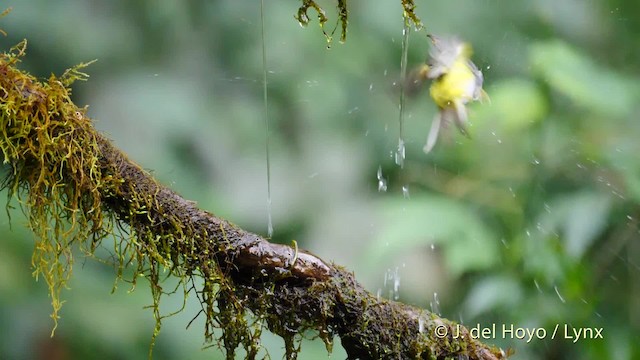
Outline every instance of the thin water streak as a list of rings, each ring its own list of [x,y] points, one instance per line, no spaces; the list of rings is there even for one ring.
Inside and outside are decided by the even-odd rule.
[[[261,0],[261,6],[260,10],[261,24],[262,55],[263,75],[263,97],[265,129],[265,140],[266,162],[267,184],[267,215],[268,219],[267,232],[268,237],[272,237],[273,233],[272,208],[271,185],[270,147],[270,137],[268,113],[267,77],[267,62],[266,53],[264,12],[265,12],[264,0]]]
[[[405,156],[404,129],[405,94],[404,89],[404,85],[406,81],[407,64],[408,58],[409,36],[411,30],[410,25],[409,18],[404,14],[403,36],[402,41],[401,70],[400,68],[401,74],[400,99],[399,108],[399,134],[398,147],[396,151],[395,161],[397,165],[403,168],[404,164]]]
[[[377,172],[378,186],[378,191],[381,192],[386,192],[387,190],[387,183],[385,178],[383,177],[382,170],[381,166],[380,165]]]

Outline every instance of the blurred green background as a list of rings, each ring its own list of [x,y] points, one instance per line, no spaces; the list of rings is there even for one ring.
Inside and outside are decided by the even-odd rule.
[[[474,44],[474,61],[483,70],[491,104],[473,104],[470,109],[472,141],[454,132],[428,155],[421,152],[435,110],[426,93],[406,105],[406,160],[403,169],[396,165],[399,95],[392,84],[399,80],[403,21],[399,0],[374,3],[351,2],[347,43],[328,46],[315,20],[303,30],[294,18],[299,1],[266,1],[266,34],[274,228],[274,242],[290,243],[292,239],[323,258],[348,267],[375,294],[432,310],[469,326],[545,328],[547,337],[530,341],[495,336],[486,342],[516,349],[515,359],[640,359],[640,163],[640,35],[640,3],[632,0],[554,1],[516,2],[492,0],[417,1],[417,12],[430,33],[458,35]],[[258,1],[169,0],[137,1],[22,0],[2,2],[2,8],[12,6],[14,11],[0,22],[9,35],[0,39],[3,51],[26,37],[30,43],[22,67],[43,78],[79,63],[99,59],[87,69],[91,81],[74,84],[74,98],[120,148],[164,183],[205,209],[265,236],[267,227],[265,141],[261,80],[262,76],[260,5]],[[52,323],[46,285],[31,278],[30,258],[34,241],[21,211],[13,210],[10,227],[6,212],[0,211],[0,354],[1,359],[137,359],[146,357],[153,328],[149,289],[142,282],[133,293],[123,282],[111,296],[115,274],[108,243],[99,251],[101,262],[78,255],[56,336],[49,339]],[[154,351],[155,359],[223,359],[217,348],[203,350],[202,321],[185,328],[200,308],[191,296],[184,312],[165,321]],[[603,339],[550,339],[555,325],[579,328],[603,327]],[[410,34],[409,66],[420,64],[429,49],[425,31]],[[328,358],[321,341],[304,342],[301,359]],[[262,341],[273,359],[282,357],[283,342],[268,333]],[[163,299],[162,309],[167,313],[181,307],[180,294]],[[322,1],[332,22],[336,19],[333,1]],[[330,358],[343,359],[345,354],[338,344]]]

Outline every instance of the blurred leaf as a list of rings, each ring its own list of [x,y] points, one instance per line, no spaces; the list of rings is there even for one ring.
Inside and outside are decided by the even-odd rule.
[[[539,75],[554,89],[565,95],[578,104],[588,109],[605,114],[611,114],[615,116],[624,116],[629,114],[634,105],[638,100],[638,90],[637,81],[595,64],[591,59],[560,40],[536,43],[530,46],[530,60],[533,72]]]
[[[611,165],[620,175],[624,184],[624,192],[626,196],[636,201],[640,201],[640,165],[637,159],[637,153],[640,152],[640,144],[637,140],[637,131],[635,132],[631,129],[624,129],[628,131],[624,134],[620,134],[617,138],[612,139],[610,148],[604,153],[604,157],[607,163]]]
[[[536,84],[529,80],[518,78],[511,78],[494,84],[491,88],[487,90],[492,102],[480,107],[476,107],[480,117],[487,119],[487,121],[479,121],[478,124],[486,124],[491,127],[498,119],[508,130],[519,130],[527,128],[535,122],[543,118],[547,111],[547,104],[546,100]]]
[[[523,292],[517,279],[510,276],[494,276],[477,282],[471,289],[466,298],[464,306],[468,316],[474,317],[490,311],[495,308],[501,306],[506,306],[511,307],[516,305],[522,300]]]
[[[626,185],[627,194],[637,201],[640,201],[640,168],[636,168],[630,169],[626,168],[622,172]]]
[[[461,275],[463,272],[487,268],[495,264],[499,256],[496,237],[477,215],[463,204],[448,198],[425,194],[413,197],[409,200],[393,198],[385,199],[381,204],[381,208],[383,226],[369,250],[371,262],[377,262],[382,258],[407,248],[422,246],[438,245],[442,247],[448,269],[454,276]]]
[[[544,232],[555,231],[562,231],[566,254],[575,259],[582,257],[585,252],[601,232],[607,224],[607,220],[611,204],[611,200],[609,196],[601,193],[590,191],[584,191],[573,194],[562,196],[555,199],[548,208],[549,210],[543,214],[539,223]]]

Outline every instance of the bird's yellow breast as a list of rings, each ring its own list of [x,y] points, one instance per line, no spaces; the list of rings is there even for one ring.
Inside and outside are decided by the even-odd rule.
[[[433,82],[430,88],[430,94],[434,101],[441,109],[449,106],[455,102],[460,102],[464,104],[473,99],[473,95],[476,85],[476,81],[474,75],[465,58],[459,58],[454,62],[449,70],[439,78]]]

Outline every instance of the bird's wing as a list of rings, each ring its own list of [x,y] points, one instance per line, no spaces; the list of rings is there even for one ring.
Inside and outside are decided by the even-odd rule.
[[[428,135],[425,146],[423,148],[424,153],[428,153],[432,150],[436,143],[439,133],[441,125],[442,119],[442,115],[440,111],[436,113],[436,114],[432,122],[431,128]]]

